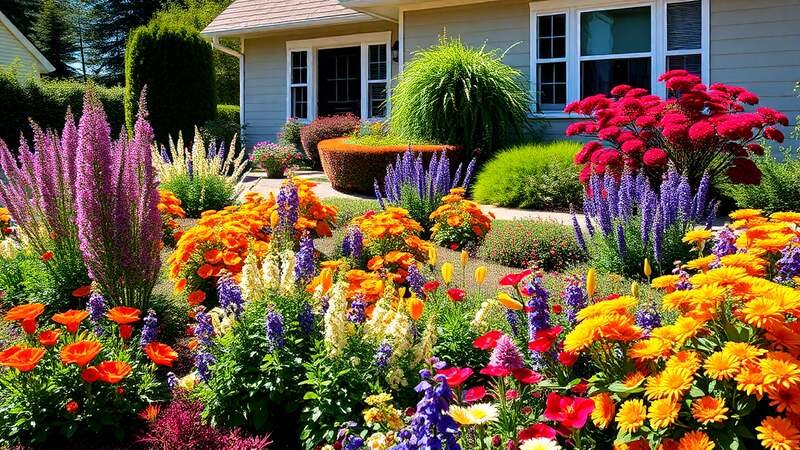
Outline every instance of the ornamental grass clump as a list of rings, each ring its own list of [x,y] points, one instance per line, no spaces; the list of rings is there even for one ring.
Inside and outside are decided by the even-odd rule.
[[[72,115],[68,111],[62,135],[46,131],[33,124],[34,139],[32,149],[26,140],[21,140],[17,159],[2,140],[0,140],[0,167],[5,175],[0,194],[0,199],[15,222],[18,233],[34,253],[42,260],[54,283],[57,297],[70,302],[72,291],[87,284],[89,280],[80,247],[77,221],[76,162],[79,151],[79,133]]]
[[[242,151],[236,153],[235,138],[226,151],[223,143],[218,148],[212,142],[207,149],[199,133],[195,132],[191,148],[185,148],[182,136],[179,134],[177,141],[170,141],[168,149],[162,147],[160,151],[154,146],[152,157],[156,170],[157,176],[162,188],[173,192],[181,201],[184,209],[189,217],[196,218],[205,210],[220,210],[233,203],[239,191],[237,186],[247,168],[246,152]]]
[[[162,230],[162,220],[158,209],[159,199],[158,186],[151,158],[151,146],[153,142],[153,131],[146,119],[146,111],[143,93],[132,138],[123,137],[113,142],[103,108],[91,94],[87,94],[78,130],[75,192],[77,213],[76,218],[81,251],[90,277],[112,305],[148,306],[161,267],[160,254]]]
[[[448,194],[451,189],[457,188],[468,189],[475,168],[476,160],[472,159],[465,169],[462,177],[462,164],[458,165],[455,172],[451,172],[450,162],[445,152],[434,154],[426,166],[424,155],[410,150],[398,156],[395,164],[388,166],[386,171],[386,175],[382,183],[375,179],[375,194],[380,204],[384,209],[388,206],[396,206],[406,209],[414,220],[424,226],[427,231],[433,223],[430,216],[441,203],[443,197]]]

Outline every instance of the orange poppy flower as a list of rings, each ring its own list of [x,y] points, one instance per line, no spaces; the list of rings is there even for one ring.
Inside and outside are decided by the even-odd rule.
[[[104,361],[96,366],[100,376],[100,380],[110,384],[115,384],[121,381],[131,373],[132,369],[130,365],[121,361]]]
[[[56,314],[52,318],[54,322],[64,325],[69,333],[76,333],[81,322],[89,316],[88,312],[84,310],[69,310],[65,312]]]
[[[218,264],[222,259],[222,252],[217,249],[213,249],[205,252],[204,257],[205,261],[210,264]]]
[[[131,336],[133,331],[133,326],[128,324],[124,324],[119,326],[119,330],[120,336],[123,340],[124,341],[128,340]]]
[[[122,306],[117,306],[108,311],[106,315],[108,319],[120,325],[129,324],[139,321],[141,312],[140,310],[132,307]]]
[[[17,321],[34,320],[44,312],[45,306],[40,303],[31,303],[15,306],[8,310],[4,317],[8,321]]]
[[[60,337],[61,331],[60,329],[55,329],[53,330],[49,330],[39,333],[38,337],[39,343],[46,347],[51,347],[55,345]]]
[[[225,265],[230,266],[235,266],[241,263],[242,261],[241,257],[237,253],[229,251],[226,251],[223,256],[223,261]]]
[[[214,270],[213,266],[212,266],[208,264],[203,264],[198,268],[197,273],[200,278],[205,279],[210,278],[213,274]]]
[[[0,355],[0,366],[5,366],[14,368],[22,372],[28,372],[35,368],[46,352],[44,348],[18,347],[15,346],[2,352]]]
[[[45,251],[40,257],[41,260],[45,262],[52,260],[54,256],[54,253],[51,251]]]
[[[171,367],[173,362],[178,358],[178,354],[169,346],[165,344],[156,342],[151,342],[144,347],[144,350],[152,362],[158,365],[169,366]]]
[[[184,278],[177,281],[174,286],[174,292],[176,293],[180,293],[184,291],[186,287],[188,282],[187,279]]]
[[[80,367],[84,367],[98,355],[101,349],[100,343],[95,341],[78,341],[64,346],[61,350],[60,355],[62,363],[66,365],[73,363]]]
[[[96,367],[90,366],[85,369],[81,374],[81,378],[88,383],[93,383],[100,378],[100,373]]]
[[[72,291],[72,296],[80,298],[88,296],[91,292],[91,285],[86,285],[78,288]]]
[[[189,294],[187,298],[187,302],[191,305],[199,305],[205,300],[206,296],[205,292],[201,290],[195,290]]]

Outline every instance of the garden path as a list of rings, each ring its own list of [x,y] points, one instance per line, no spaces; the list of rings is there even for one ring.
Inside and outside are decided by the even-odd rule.
[[[483,205],[482,209],[486,212],[492,212],[497,219],[511,220],[516,219],[535,219],[550,220],[564,224],[571,224],[571,214],[563,212],[535,211]],[[297,176],[311,180],[318,184],[314,190],[321,199],[335,197],[357,199],[375,198],[361,195],[345,194],[334,189],[323,172],[310,170],[296,171]],[[270,192],[277,192],[284,179],[269,179],[264,172],[253,171],[248,173],[242,183],[244,188],[242,194],[251,191],[266,195]],[[579,222],[583,223],[582,217]]]

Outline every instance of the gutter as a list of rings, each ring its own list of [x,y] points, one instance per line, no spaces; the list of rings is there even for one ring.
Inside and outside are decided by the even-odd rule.
[[[211,36],[211,44],[214,49],[226,54],[237,58],[239,62],[239,85],[240,93],[239,97],[240,115],[240,128],[243,129],[245,125],[245,106],[244,102],[245,86],[245,66],[244,45],[244,39],[240,37],[240,44],[241,52],[232,49],[221,44],[218,36]],[[240,136],[240,140],[243,140],[243,136]]]

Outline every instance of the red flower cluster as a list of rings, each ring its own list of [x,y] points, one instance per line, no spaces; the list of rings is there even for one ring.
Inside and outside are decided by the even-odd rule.
[[[762,174],[750,158],[751,154],[761,154],[765,151],[758,142],[761,138],[783,143],[784,135],[776,126],[789,124],[787,115],[769,108],[761,107],[754,111],[744,109],[749,105],[756,105],[759,100],[756,95],[740,87],[718,84],[708,87],[701,83],[701,79],[683,70],[672,70],[658,78],[675,97],[665,100],[642,89],[620,84],[612,90],[611,97],[599,93],[568,105],[564,111],[591,116],[590,120],[573,123],[566,129],[567,136],[582,135],[594,137],[575,157],[575,163],[583,166],[580,178],[585,183],[593,173],[611,173],[618,176],[626,168],[637,171],[643,168],[650,174],[660,175],[669,161],[696,186],[706,170],[713,178],[724,173],[733,183],[748,184],[759,184]]]

